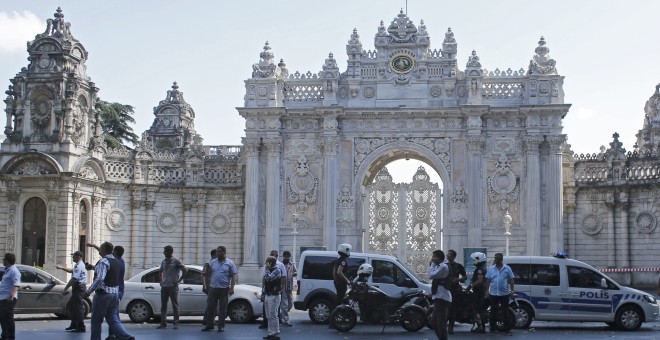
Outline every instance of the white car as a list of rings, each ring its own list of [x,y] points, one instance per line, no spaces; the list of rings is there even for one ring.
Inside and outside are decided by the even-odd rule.
[[[125,281],[125,292],[120,304],[120,312],[127,313],[132,322],[142,323],[154,318],[160,318],[161,307],[160,292],[160,279],[159,266],[144,271]],[[207,296],[202,290],[202,266],[187,265],[188,271],[179,286],[179,303],[181,316],[203,316],[207,305]],[[259,298],[262,289],[256,286],[237,284],[234,294],[229,297],[228,308],[228,317],[235,323],[245,323],[250,322],[262,315],[262,302]],[[168,314],[172,315],[171,303],[168,307]]]

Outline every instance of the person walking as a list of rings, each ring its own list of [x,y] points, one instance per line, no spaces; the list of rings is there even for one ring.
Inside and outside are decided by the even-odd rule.
[[[507,320],[509,316],[505,311],[508,307],[510,298],[515,298],[514,287],[514,275],[510,267],[503,263],[503,253],[496,253],[494,256],[493,265],[489,267],[486,273],[486,282],[485,287],[489,287],[486,296],[490,296],[490,332],[495,332],[496,317],[501,311],[504,318],[505,323],[512,320]],[[505,333],[510,334],[510,330]]]
[[[217,257],[217,248],[210,251],[211,259],[205,263],[204,262],[202,273],[202,281],[203,289],[202,287],[203,293],[207,295],[208,300],[209,283],[210,279],[209,274],[210,262]],[[208,322],[208,303],[204,315],[202,325],[206,326]]]
[[[237,282],[237,270],[236,266],[232,260],[226,257],[226,248],[220,245],[217,249],[217,258],[211,261],[209,265],[209,291],[207,301],[207,305],[208,317],[207,324],[201,331],[208,331],[214,329],[214,321],[217,311],[218,315],[218,332],[224,331],[227,308],[228,297],[234,293],[234,287]]]
[[[113,255],[119,263],[120,271],[119,291],[118,298],[120,302],[123,297],[125,289],[125,284],[124,280],[125,274],[125,261],[123,260],[123,256],[125,249],[121,246],[115,246],[113,251]],[[116,336],[109,329],[109,333],[105,340],[115,340]],[[119,310],[117,307],[117,319],[119,319]]]
[[[74,263],[73,268],[67,268],[59,266],[54,267],[56,268],[72,274],[70,279],[67,283],[62,293],[64,295],[68,294],[69,287],[72,287],[71,296],[66,307],[69,312],[69,316],[71,320],[70,326],[64,329],[73,333],[84,333],[86,329],[84,322],[84,306],[82,294],[86,289],[87,281],[87,270],[85,264],[82,260],[84,256],[83,252],[78,250],[71,254]]]
[[[94,268],[95,273],[93,282],[82,295],[87,298],[93,291],[95,294],[92,305],[91,330],[91,340],[101,340],[102,323],[104,318],[108,324],[111,333],[121,340],[134,340],[135,338],[128,334],[126,330],[120,322],[117,311],[119,299],[119,282],[122,278],[120,276],[120,267],[119,263],[112,254],[114,247],[112,243],[108,242],[104,242],[99,247],[98,253],[101,258],[96,264]]]
[[[286,277],[286,269],[283,263],[279,259],[279,254],[277,250],[270,250],[269,256],[275,257],[277,267],[279,268],[282,275],[282,277]],[[258,328],[261,329],[266,329],[268,326],[268,322],[266,306],[264,303],[263,308],[263,316],[262,321]],[[261,271],[262,283],[262,291],[263,301],[265,298],[265,291],[264,293],[265,282],[263,278],[266,273],[266,267],[264,266]],[[281,323],[280,312],[280,307],[278,307],[278,318]],[[283,290],[284,286],[284,281],[282,281],[282,289],[280,290],[280,294]]]
[[[281,324],[287,327],[293,326],[290,321],[289,313],[293,306],[293,281],[297,274],[297,270],[295,264],[291,260],[291,253],[288,251],[283,251],[283,263],[285,267],[286,271],[286,276],[284,282],[282,295],[281,308],[280,307],[281,315]]]
[[[0,282],[0,326],[2,331],[1,335],[1,339],[11,340],[15,340],[15,332],[14,309],[18,299],[18,291],[21,281],[21,275],[15,264],[16,259],[14,253],[5,253],[3,259],[3,266],[5,267],[5,271]]]
[[[179,284],[188,270],[186,266],[177,258],[172,256],[173,254],[173,248],[170,244],[164,247],[163,253],[165,257],[162,261],[160,267],[161,305],[161,319],[160,324],[156,329],[163,329],[167,327],[167,310],[168,300],[171,301],[173,312],[173,327],[175,330],[179,328],[179,322],[180,312],[178,300],[179,288]]]
[[[280,307],[282,287],[282,273],[280,268],[277,264],[277,257],[269,256],[266,261],[264,275],[263,279],[264,283],[265,303],[267,312],[268,324],[268,334],[262,339],[279,340],[280,338],[279,320],[278,315]]]
[[[473,300],[474,304],[474,309],[477,315],[475,322],[476,322],[476,328],[474,328],[470,331],[477,333],[484,333],[485,331],[486,312],[485,303],[485,284],[486,264],[487,258],[485,254],[481,252],[473,252],[471,255],[475,268],[470,282],[469,289],[473,290],[474,298]]]
[[[348,262],[347,260],[350,255],[352,247],[350,244],[345,243],[339,245],[337,250],[339,257],[335,260],[333,268],[333,278],[337,296],[336,305],[342,304],[347,290],[347,286],[352,284],[348,277]]]
[[[439,340],[446,340],[448,337],[447,322],[447,316],[449,307],[452,301],[452,296],[448,288],[450,287],[452,277],[451,270],[445,261],[445,253],[441,250],[435,250],[432,254],[431,262],[428,271],[428,276],[432,281],[432,296],[434,308],[432,316],[432,322],[435,333]]]
[[[455,323],[456,313],[458,308],[457,304],[461,304],[459,298],[462,294],[462,283],[466,281],[467,277],[464,266],[462,264],[455,261],[457,254],[455,250],[451,249],[446,253],[447,263],[451,270],[452,278],[450,289],[452,297],[452,302],[449,309],[448,318],[448,334],[454,334],[453,330]]]

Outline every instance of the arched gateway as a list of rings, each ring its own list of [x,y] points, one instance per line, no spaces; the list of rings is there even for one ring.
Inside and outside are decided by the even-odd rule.
[[[451,29],[446,32],[441,49],[431,49],[430,39],[423,22],[416,26],[402,11],[387,27],[381,22],[374,39],[376,50],[364,51],[358,32],[354,30],[346,46],[347,69],[341,73],[331,52],[319,73],[290,73],[282,59],[277,64],[268,42],[253,69],[252,79],[246,80],[245,107],[237,109],[246,120],[246,172],[245,263],[259,263],[258,249],[291,248],[295,213],[298,245],[334,248],[339,243],[348,242],[359,248],[365,242],[363,232],[369,225],[369,186],[388,161],[404,158],[417,158],[429,164],[441,177],[446,192],[436,215],[437,226],[445,228],[442,249],[472,247],[486,247],[493,251],[504,251],[503,217],[507,210],[513,218],[511,254],[545,254],[563,247],[562,212],[562,155],[565,137],[562,133],[562,120],[570,106],[563,103],[563,77],[558,75],[545,40],[541,38],[527,69],[488,72],[483,69],[475,50],[462,70],[457,59],[457,44]],[[439,244],[439,232],[432,235]]]

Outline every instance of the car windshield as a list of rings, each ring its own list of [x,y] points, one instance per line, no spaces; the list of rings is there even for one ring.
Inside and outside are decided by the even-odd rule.
[[[418,281],[424,283],[424,284],[428,284],[428,282],[420,277],[419,275],[412,270],[404,263],[397,258],[396,260],[400,265],[401,266],[407,269],[409,273],[413,275]]]

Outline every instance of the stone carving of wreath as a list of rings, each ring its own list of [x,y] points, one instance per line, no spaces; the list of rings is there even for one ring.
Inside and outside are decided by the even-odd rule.
[[[168,233],[172,232],[177,229],[178,223],[177,219],[175,215],[171,213],[162,213],[158,220],[158,228],[162,231]]]
[[[125,217],[123,211],[120,209],[113,209],[107,214],[106,219],[106,224],[109,229],[115,231],[121,230],[124,226],[125,222]]]
[[[494,191],[499,194],[506,194],[510,193],[515,189],[516,185],[516,178],[512,171],[508,170],[498,171],[492,176],[491,182],[491,186]]]
[[[231,227],[230,222],[228,217],[222,214],[216,214],[211,220],[210,227],[211,231],[217,234],[222,234],[227,232],[230,228]]]
[[[655,229],[656,225],[656,218],[652,213],[648,212],[641,212],[635,219],[637,231],[640,233],[645,234],[651,233]]]
[[[430,90],[430,93],[432,97],[437,97],[441,96],[442,92],[441,88],[438,86],[432,86]]]
[[[594,214],[589,215],[585,216],[582,222],[582,230],[585,234],[594,235],[599,234],[603,227],[602,219],[598,216]]]

